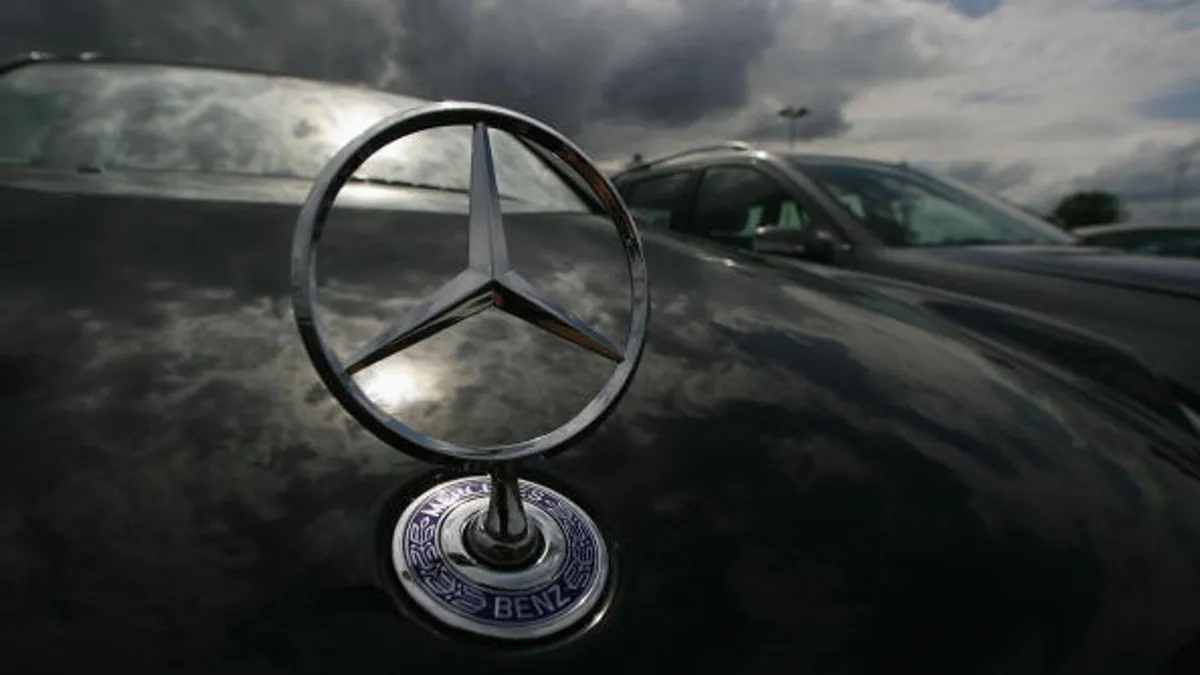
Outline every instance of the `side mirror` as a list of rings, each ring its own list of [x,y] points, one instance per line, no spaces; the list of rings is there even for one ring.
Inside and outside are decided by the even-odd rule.
[[[825,229],[818,227],[808,227],[803,229],[783,228],[769,225],[756,228],[753,247],[756,252],[793,257],[820,263],[832,263],[836,256],[836,243],[832,235]]]

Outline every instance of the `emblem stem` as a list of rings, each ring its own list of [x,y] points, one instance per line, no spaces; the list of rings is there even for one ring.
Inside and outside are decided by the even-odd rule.
[[[489,471],[491,487],[490,503],[483,526],[492,537],[501,542],[517,542],[525,537],[530,526],[520,497],[517,472],[515,462],[499,462]]]
[[[516,461],[502,461],[494,464],[489,472],[490,482],[490,493],[487,511],[471,523],[464,534],[466,548],[482,562],[493,567],[509,569],[525,567],[534,562],[542,551],[544,542],[538,527],[527,517],[520,494]]]

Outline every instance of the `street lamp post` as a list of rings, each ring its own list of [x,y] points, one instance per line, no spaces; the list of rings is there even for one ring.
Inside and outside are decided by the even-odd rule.
[[[798,120],[809,114],[809,110],[805,107],[801,106],[792,106],[790,105],[777,112],[779,116],[787,120],[789,132],[789,152],[794,150],[796,124]]]

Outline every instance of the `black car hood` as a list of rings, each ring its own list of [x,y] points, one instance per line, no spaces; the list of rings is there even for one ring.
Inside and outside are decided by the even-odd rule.
[[[1109,285],[1176,295],[1200,300],[1200,266],[1193,261],[1130,254],[1111,249],[1082,246],[968,246],[964,247],[931,247],[896,249],[890,254],[898,258],[927,258],[962,264],[987,266],[1043,275],[1061,277]]]
[[[1106,392],[1055,373],[1037,359],[976,338],[934,311],[795,267],[783,270],[647,233],[645,242],[655,305],[646,355],[635,382],[614,416],[573,450],[525,471],[586,505],[612,544],[617,572],[612,601],[596,628],[568,643],[521,651],[479,644],[433,629],[398,610],[384,555],[391,518],[415,488],[452,473],[411,460],[366,435],[324,391],[304,354],[291,317],[287,267],[296,206],[2,190],[6,232],[0,267],[0,665],[3,672],[113,671],[209,673],[427,671],[450,668],[466,672],[775,672],[783,661],[804,672],[956,672],[1148,671],[1187,658],[1200,624],[1200,499],[1195,442],[1177,427]],[[436,436],[477,443],[530,437],[572,415],[599,386],[606,365],[530,327],[485,314],[382,365],[368,389],[401,417]],[[401,310],[460,269],[466,257],[461,203],[440,213],[335,208],[321,252],[328,327],[342,353],[363,343]],[[514,205],[508,217],[512,260],[531,282],[618,340],[628,311],[623,262],[611,228],[589,216],[522,215]]]

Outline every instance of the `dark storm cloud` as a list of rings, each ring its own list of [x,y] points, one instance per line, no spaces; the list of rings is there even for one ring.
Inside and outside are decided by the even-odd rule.
[[[776,31],[789,8],[770,0],[695,0],[681,6],[687,9],[678,24],[652,34],[647,48],[613,74],[604,84],[602,96],[606,111],[617,116],[629,116],[673,126],[692,124],[706,112],[738,109],[748,98],[750,68],[776,40]]]
[[[395,3],[404,34],[397,44],[397,59],[408,73],[419,94],[433,98],[456,98],[487,101],[533,114],[571,134],[580,133],[593,106],[596,84],[602,81],[613,50],[613,36],[629,18],[620,12],[621,2],[605,8],[594,4],[559,2],[551,4],[541,0],[423,2],[415,1]]]

